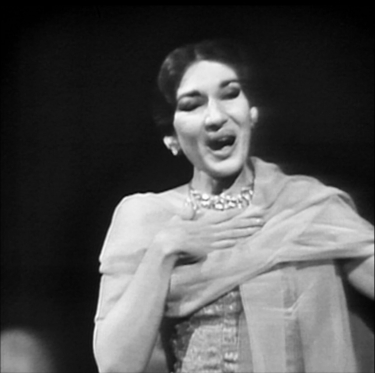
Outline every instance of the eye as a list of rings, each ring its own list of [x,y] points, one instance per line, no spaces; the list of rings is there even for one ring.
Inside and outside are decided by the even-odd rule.
[[[201,101],[200,99],[196,99],[186,98],[181,100],[180,100],[177,105],[177,110],[181,111],[185,111],[187,112],[192,111],[199,107],[201,105]]]
[[[222,98],[225,99],[234,99],[238,97],[241,91],[240,87],[230,86],[225,89],[222,95]]]

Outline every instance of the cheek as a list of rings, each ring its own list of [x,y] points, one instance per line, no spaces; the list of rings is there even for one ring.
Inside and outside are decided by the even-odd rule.
[[[190,119],[189,120],[178,117],[180,118],[175,118],[174,123],[174,129],[177,136],[181,143],[182,142],[188,142],[193,140],[196,141],[196,140],[199,135],[199,129],[194,126],[194,122]]]
[[[246,100],[242,100],[242,101],[238,103],[238,105],[233,107],[233,115],[237,117],[240,122],[246,125],[250,120],[250,108]]]

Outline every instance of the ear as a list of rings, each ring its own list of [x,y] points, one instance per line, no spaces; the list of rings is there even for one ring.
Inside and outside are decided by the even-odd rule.
[[[173,136],[164,136],[163,141],[166,147],[171,151],[174,156],[178,155],[181,149],[177,137],[172,135]]]
[[[173,135],[171,136],[165,136],[163,137],[163,141],[166,147],[170,150],[172,146],[176,144],[177,143],[177,139]]]
[[[258,120],[259,115],[258,108],[254,106],[250,108],[250,117],[252,121],[253,126]]]

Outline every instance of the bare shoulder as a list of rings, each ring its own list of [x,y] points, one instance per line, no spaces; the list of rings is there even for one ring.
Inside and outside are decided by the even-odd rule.
[[[121,200],[117,206],[114,213],[114,219],[121,220],[125,223],[145,221],[144,222],[155,219],[160,219],[167,214],[169,216],[175,213],[182,207],[186,197],[184,191],[187,186],[181,186],[159,193],[137,193],[126,197]]]
[[[108,260],[112,263],[115,258],[119,258],[126,254],[138,252],[141,249],[146,248],[154,234],[173,216],[173,208],[162,198],[157,194],[151,193],[137,193],[123,198],[117,205],[114,211],[106,237],[102,251],[101,258],[102,263],[109,263]]]
[[[179,186],[157,194],[158,195],[160,199],[174,207],[181,207],[186,200],[188,196],[188,188],[187,183],[183,185]]]
[[[150,193],[139,193],[124,197],[116,207],[114,212],[113,219],[125,223],[133,223],[141,221],[146,219],[152,216],[156,216],[163,210],[163,206],[159,202],[157,197]]]

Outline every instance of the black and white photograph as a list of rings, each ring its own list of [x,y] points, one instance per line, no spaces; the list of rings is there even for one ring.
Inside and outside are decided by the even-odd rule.
[[[1,373],[374,373],[374,24],[372,7],[349,5],[336,6],[195,6],[57,6],[2,5],[1,85]]]

